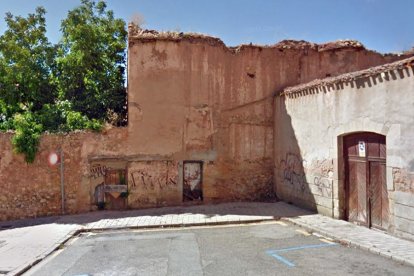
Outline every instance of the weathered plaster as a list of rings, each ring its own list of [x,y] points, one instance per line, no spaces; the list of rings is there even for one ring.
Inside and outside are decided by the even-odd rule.
[[[302,85],[304,90],[292,88],[293,94],[288,94],[275,98],[275,161],[282,159],[288,154],[294,154],[301,165],[296,174],[302,175],[302,190],[309,193],[290,193],[299,185],[287,185],[280,174],[286,169],[275,162],[275,186],[279,196],[287,200],[291,200],[318,210],[323,213],[338,218],[344,218],[344,169],[342,151],[342,137],[348,134],[356,132],[373,132],[386,136],[387,155],[386,168],[388,193],[390,197],[391,224],[388,230],[395,233],[404,232],[404,236],[408,236],[414,228],[414,223],[410,214],[414,213],[413,207],[400,207],[401,193],[414,194],[414,173],[412,169],[414,141],[414,93],[414,73],[413,68],[408,66],[404,71],[396,70],[362,77],[354,81],[349,81],[339,85],[332,84],[311,88]],[[323,194],[318,190],[314,188],[314,175],[323,175],[318,168],[317,163],[332,163],[327,179],[333,184],[330,193]]]

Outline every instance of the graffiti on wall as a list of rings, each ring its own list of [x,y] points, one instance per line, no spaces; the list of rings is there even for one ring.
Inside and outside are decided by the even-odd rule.
[[[327,159],[322,161],[318,160],[315,161],[309,166],[307,162],[297,155],[292,153],[287,153],[284,159],[280,160],[280,167],[284,183],[289,185],[294,191],[303,193],[306,191],[325,197],[332,198],[332,161]],[[307,174],[309,180],[307,180]]]
[[[137,186],[147,190],[154,190],[158,186],[161,190],[171,188],[169,187],[174,186],[177,184],[175,179],[171,177],[166,176],[158,175],[152,175],[151,172],[142,170],[136,170],[130,172],[130,179],[131,187],[137,187]]]
[[[285,159],[281,159],[280,166],[282,170],[284,183],[288,183],[292,186],[296,187],[303,192],[307,184],[306,177],[304,170],[304,164],[307,161],[302,160],[298,155],[290,153],[286,153]]]
[[[156,190],[162,190],[175,188],[177,185],[177,169],[172,164],[172,162],[168,161],[160,165],[160,163],[151,166],[151,165],[148,166],[144,165],[139,168],[134,168],[130,169],[129,174],[129,180],[131,189]]]
[[[317,190],[318,194],[319,194],[322,196],[331,198],[332,196],[332,180],[325,176],[315,176],[314,179],[314,184]]]
[[[107,170],[111,169],[106,166],[101,164],[95,164],[91,166],[90,173],[90,177],[94,178],[94,179],[105,176]]]

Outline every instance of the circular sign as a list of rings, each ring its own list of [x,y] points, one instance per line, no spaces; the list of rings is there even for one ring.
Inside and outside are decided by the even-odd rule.
[[[49,165],[54,166],[52,165],[56,165],[59,161],[59,158],[56,152],[51,152],[53,153],[50,153],[48,157],[48,161]]]

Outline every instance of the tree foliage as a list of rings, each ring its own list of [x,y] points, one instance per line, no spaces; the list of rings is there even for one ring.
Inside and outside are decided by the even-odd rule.
[[[105,2],[101,1],[97,3],[87,0],[82,0],[82,5],[69,12],[67,18],[63,20],[61,29],[63,35],[57,60],[58,68],[59,89],[61,97],[72,102],[74,110],[86,115],[91,119],[110,119],[109,115],[115,113],[121,115],[116,124],[122,124],[125,117],[126,94],[124,86],[126,37],[125,22],[121,19],[115,19],[112,11],[107,11]]]
[[[35,118],[32,113],[29,112],[21,114],[16,114],[14,118],[14,123],[16,131],[11,143],[15,146],[15,152],[25,154],[25,158],[27,162],[33,162],[35,158],[40,138],[42,131],[42,125],[37,123]]]
[[[124,85],[126,37],[125,22],[115,18],[112,11],[108,10],[104,1],[82,0],[80,6],[68,12],[67,18],[63,20],[61,25],[62,39],[58,44],[54,45],[49,42],[46,35],[45,9],[40,7],[26,17],[17,16],[7,13],[5,19],[8,28],[0,37],[0,131],[14,130],[15,134],[12,141],[16,152],[25,154],[26,162],[33,162],[36,155],[41,132],[66,132],[81,129],[100,130],[104,121],[120,125],[125,124],[126,110],[126,91]]]
[[[57,91],[50,73],[53,70],[56,50],[54,46],[50,44],[46,36],[45,10],[42,8],[37,8],[35,14],[29,14],[27,18],[19,16],[15,17],[11,14],[7,13],[5,18],[8,28],[0,38],[0,84],[1,92],[0,97],[3,108],[6,112],[3,119],[9,118],[12,114],[24,110],[35,111],[41,109],[43,104],[53,102],[57,95]]]

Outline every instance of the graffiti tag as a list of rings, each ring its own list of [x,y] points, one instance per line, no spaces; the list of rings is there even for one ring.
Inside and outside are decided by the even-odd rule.
[[[157,187],[162,190],[164,189],[168,189],[176,185],[177,185],[177,183],[175,179],[171,177],[168,176],[168,172],[166,175],[151,175],[148,171],[140,170],[130,171],[130,176],[131,186],[134,187],[138,187],[142,188],[146,190],[155,190]]]
[[[332,197],[332,180],[324,176],[315,176],[314,180],[314,184],[317,188],[317,190],[320,194],[321,195],[325,197]]]
[[[93,165],[90,170],[90,176],[94,178],[94,179],[98,178],[102,176],[105,176],[107,171],[109,168],[104,165],[98,164],[94,165]]]
[[[307,184],[306,177],[306,176],[304,172],[303,162],[305,162],[295,154],[287,153],[285,159],[281,160],[280,164],[283,171],[283,178],[285,183],[289,183],[291,185],[299,188],[302,192],[304,191]]]

